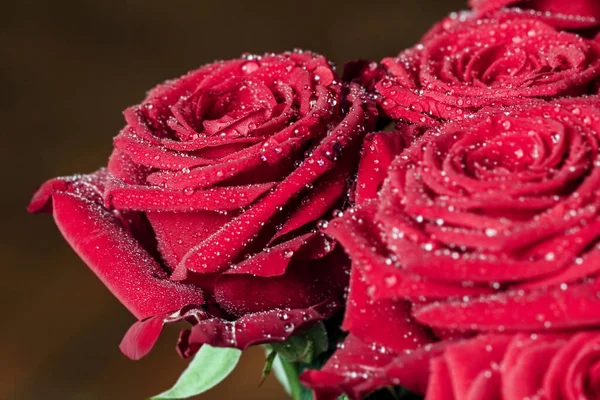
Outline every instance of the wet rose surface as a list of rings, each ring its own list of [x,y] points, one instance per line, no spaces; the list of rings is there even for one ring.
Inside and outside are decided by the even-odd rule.
[[[470,0],[469,3],[474,10],[479,14],[484,14],[504,8],[510,12],[526,12],[546,19],[551,23],[558,27],[570,29],[588,28],[600,24],[600,5],[597,1],[583,0],[505,0]]]
[[[553,103],[536,102],[516,107],[480,113],[467,121],[447,124],[428,132],[402,152],[391,165],[377,202],[369,202],[329,225],[326,231],[342,242],[354,261],[364,259],[364,272],[374,298],[434,299],[439,300],[416,309],[415,315],[420,320],[435,327],[469,329],[531,329],[549,327],[573,327],[600,322],[592,307],[599,301],[596,295],[598,220],[598,187],[600,176],[597,133],[600,128],[598,97],[557,101]],[[578,300],[577,306],[563,310],[555,303],[567,299]],[[440,301],[460,296],[461,301]],[[481,299],[475,295],[488,295]]]
[[[447,123],[420,136],[410,126],[394,133],[377,133],[366,137],[357,183],[357,206],[327,225],[324,231],[342,243],[352,260],[352,277],[343,328],[351,334],[323,370],[306,373],[303,380],[322,394],[346,392],[357,398],[391,382],[425,395],[426,381],[410,375],[417,365],[426,377],[435,363],[428,359],[450,340],[468,338],[478,331],[513,331],[544,332],[596,326],[600,323],[598,270],[599,204],[598,187],[600,176],[598,149],[600,114],[598,97],[564,99],[552,102],[536,101],[503,109],[486,109],[467,120]],[[431,390],[447,391],[449,398],[496,398],[453,392],[450,383],[427,388],[427,398],[439,398]]]
[[[355,200],[358,208],[349,210],[322,229],[347,247],[351,242],[356,245],[347,250],[352,259],[352,271],[342,329],[350,333],[321,370],[304,372],[301,379],[304,384],[314,389],[316,399],[334,399],[344,392],[353,399],[358,399],[378,388],[391,384],[391,378],[384,370],[417,349],[434,342],[436,338],[427,328],[417,324],[411,314],[411,305],[409,301],[390,298],[373,299],[373,288],[365,276],[366,270],[376,272],[379,260],[373,253],[378,243],[362,233],[370,223],[371,216],[361,213],[365,210],[373,210],[377,200],[378,193],[387,175],[388,168],[398,154],[417,139],[420,133],[418,129],[406,126],[394,132],[380,132],[367,135],[364,141],[355,190]],[[402,378],[402,385],[418,393],[424,393],[425,385],[414,372],[402,369],[399,373]],[[423,369],[427,369],[426,358],[418,356],[421,361],[414,361]]]
[[[107,169],[88,175],[60,178],[45,183],[31,202],[30,211],[51,211],[62,233],[78,254],[140,321],[130,329],[120,348],[130,357],[138,358],[149,352],[164,323],[186,319],[194,325],[190,331],[183,331],[178,348],[185,357],[194,353],[202,343],[243,348],[252,344],[283,340],[304,327],[327,316],[341,306],[341,295],[347,280],[348,262],[340,248],[316,231],[316,221],[330,215],[332,209],[343,206],[347,180],[354,171],[361,137],[375,122],[376,110],[359,87],[342,85],[326,58],[312,53],[297,52],[278,55],[253,56],[211,64],[154,88],[142,104],[125,110],[127,125],[115,139],[115,147]]]
[[[447,400],[532,399],[565,400],[596,399],[599,395],[600,336],[598,331],[585,330],[575,333],[487,334],[465,339],[448,340],[421,347],[407,354],[393,354],[375,351],[350,336],[323,371],[306,373],[305,380],[310,384],[312,379],[329,383],[339,374],[347,373],[343,367],[362,364],[365,374],[347,374],[346,382],[351,382],[350,376],[361,382],[350,387],[351,398],[360,398],[356,395],[369,386],[380,386],[392,384],[405,386],[415,392],[425,394],[425,399],[443,399]],[[318,392],[318,399],[334,398],[335,392]],[[334,368],[336,362],[343,366]]]
[[[502,11],[483,19],[476,19],[473,15],[458,14],[441,22],[428,33],[418,45],[402,52],[396,58],[386,58],[380,63],[386,75],[374,87],[381,96],[380,107],[390,118],[433,127],[443,121],[464,119],[485,106],[508,106],[518,104],[533,98],[551,98],[559,96],[591,94],[595,93],[595,86],[590,83],[600,75],[600,43],[568,32],[560,31],[539,19],[520,13],[509,13]]]
[[[583,331],[576,334],[543,334],[483,335],[473,339],[450,344],[444,350],[442,355],[432,359],[427,394],[427,398],[440,398],[438,393],[445,392],[442,398],[455,399],[481,399],[500,398],[517,399],[526,398],[565,399],[569,400],[582,399],[596,399],[600,394],[598,384],[600,380],[598,373],[600,358],[599,333],[595,331]]]
[[[340,393],[357,400],[379,389],[406,390],[434,399],[591,399],[600,398],[600,347],[596,328],[600,327],[600,103],[600,43],[596,34],[600,11],[596,2],[547,0],[472,0],[473,11],[452,14],[435,25],[417,45],[379,63],[362,60],[347,63],[341,80],[325,57],[308,52],[256,55],[211,64],[154,88],[142,103],[125,110],[126,127],[117,135],[107,168],[91,174],[52,179],[43,185],[30,203],[30,212],[52,212],[58,226],[70,245],[139,321],[127,332],[120,349],[131,358],[140,358],[150,351],[165,324],[186,320],[193,326],[181,333],[177,347],[182,357],[190,357],[204,344],[244,349],[250,345],[283,341],[345,308],[341,333],[328,322],[330,343],[338,342],[330,358],[311,365],[290,365],[319,400],[337,399]],[[392,132],[376,131],[385,126],[393,126]]]

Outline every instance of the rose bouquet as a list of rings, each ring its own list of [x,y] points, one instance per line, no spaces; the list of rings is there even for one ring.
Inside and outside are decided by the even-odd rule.
[[[184,398],[204,392],[220,382],[234,368],[242,349],[263,344],[266,353],[263,375],[274,372],[295,399],[549,399],[600,399],[600,96],[600,3],[592,0],[472,0],[472,10],[453,14],[436,24],[416,45],[380,62],[358,61],[346,64],[341,78],[326,57],[306,51],[259,55],[212,63],[152,89],[142,103],[124,110],[126,125],[117,135],[107,167],[91,174],[51,179],[40,187],[28,209],[33,212],[51,212],[64,238],[109,289],[137,319],[120,344],[123,353],[134,360],[148,354],[166,323],[186,321],[190,327],[180,333],[176,351],[192,362],[173,388],[155,398]]]

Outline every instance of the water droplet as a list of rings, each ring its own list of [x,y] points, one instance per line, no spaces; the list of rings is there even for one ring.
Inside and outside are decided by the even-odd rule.
[[[387,287],[391,287],[395,285],[397,282],[397,278],[395,275],[391,275],[384,278],[384,282]]]
[[[497,235],[497,230],[492,228],[488,228],[484,230],[486,231],[485,232],[486,236],[491,237],[493,237]]]
[[[317,227],[321,229],[326,229],[328,226],[328,221],[325,220],[321,220],[317,222]]]
[[[384,79],[381,83],[382,87],[387,88],[391,87],[392,86],[392,82],[388,79]]]
[[[333,211],[332,214],[335,218],[339,218],[343,217],[344,213],[344,212],[338,209],[337,209]]]

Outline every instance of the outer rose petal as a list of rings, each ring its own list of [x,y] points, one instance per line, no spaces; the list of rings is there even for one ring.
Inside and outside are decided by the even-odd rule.
[[[414,322],[410,315],[409,303],[399,300],[371,300],[367,293],[367,286],[358,268],[353,267],[349,294],[343,329],[351,332],[341,346],[320,371],[308,371],[301,376],[303,383],[314,389],[318,399],[327,398],[333,393],[346,393],[351,399],[356,399],[385,385],[391,383],[391,378],[385,374],[384,369],[391,361],[403,354],[408,353],[432,342],[433,338],[429,332]],[[418,369],[410,369],[413,373],[411,377],[394,375],[396,381],[401,380],[403,385],[407,385],[413,389],[425,386],[419,383],[419,374],[415,374]],[[410,358],[405,361],[415,365],[421,364],[419,358]]]
[[[151,351],[158,339],[164,325],[164,318],[161,316],[154,316],[145,320],[139,321],[132,325],[126,334],[120,345],[120,348],[123,354],[131,359],[136,360],[140,359],[146,355]]]
[[[355,169],[355,159],[352,157],[343,157],[334,168],[326,173],[311,190],[302,201],[300,206],[296,208],[277,233],[270,242],[277,241],[279,238],[307,225],[309,223],[314,222],[323,217],[326,212],[339,203],[345,192],[348,178]]]
[[[263,251],[237,264],[224,274],[231,275],[246,274],[261,277],[272,277],[284,275],[289,265],[303,247],[316,247],[315,251],[319,250],[318,248],[324,245],[322,238],[316,233],[311,232],[294,238],[269,248],[268,251]]]
[[[178,347],[181,354],[189,356],[202,344],[207,344],[218,347],[233,347],[244,349],[252,345],[283,341],[297,332],[313,324],[318,321],[331,316],[336,310],[336,306],[324,302],[313,307],[304,309],[273,309],[268,311],[248,314],[234,321],[229,321],[218,318],[211,318],[200,321],[192,327],[190,331],[182,334]]]
[[[538,395],[549,364],[561,347],[564,346],[564,340],[560,336],[556,337],[538,337],[534,340],[516,334],[504,357],[503,366],[502,392],[505,399],[521,399]]]
[[[214,233],[222,226],[230,221],[237,213],[233,212],[225,213],[202,211],[184,213],[180,212],[148,212],[146,214],[153,227],[158,243],[158,247],[167,266],[171,269],[175,269],[182,259],[192,246]]]
[[[308,308],[327,299],[332,301],[336,298],[335,294],[339,293],[346,280],[339,281],[339,274],[344,275],[347,265],[344,261],[340,262],[339,257],[333,253],[325,257],[313,260],[308,264],[302,260],[293,260],[284,275],[266,277],[241,273],[224,274],[214,283],[215,298],[221,307],[233,315],[241,315],[267,311],[271,309],[282,309],[286,308],[295,309]],[[332,304],[339,304],[338,300]]]
[[[395,385],[400,385],[415,393],[421,394],[425,394],[428,386],[431,368],[431,361],[442,354],[447,346],[454,343],[451,341],[444,341],[421,347],[413,351],[407,352],[409,354],[400,354],[385,367],[385,375],[390,382]]]
[[[139,319],[174,311],[191,304],[199,305],[203,303],[201,291],[190,286],[170,281],[166,273],[121,224],[114,214],[103,207],[101,196],[106,173],[102,171],[94,174],[72,178],[59,179],[47,182],[34,197],[29,209],[33,211],[43,210],[52,201],[53,214],[57,224],[64,237],[91,269],[126,307]]]
[[[343,328],[367,343],[375,343],[398,353],[430,343],[434,340],[431,334],[423,327],[415,323],[410,314],[410,305],[407,301],[397,300],[372,300],[367,293],[367,284],[359,269],[354,267],[351,273],[351,280],[344,321]]]
[[[252,345],[272,342],[283,341],[297,332],[309,326],[322,319],[330,317],[337,309],[334,303],[325,301],[312,307],[304,309],[274,309],[264,312],[248,314],[236,320],[229,320],[212,316],[202,309],[190,307],[175,313],[154,316],[142,321],[138,321],[128,330],[121,343],[120,348],[127,357],[134,359],[139,359],[149,353],[156,342],[164,325],[168,323],[175,323],[185,320],[193,324],[192,328],[181,332],[177,348],[182,357],[189,358],[204,344],[220,347],[233,347],[244,349]]]
[[[534,291],[529,293],[510,292],[462,301],[454,301],[432,304],[419,309],[414,313],[417,320],[429,326],[459,329],[492,330],[535,330],[573,328],[600,325],[600,302],[598,282],[571,285],[567,291],[557,288]]]
[[[274,182],[261,184],[227,187],[220,187],[194,191],[188,193],[180,191],[172,191],[157,187],[138,186],[130,185],[122,187],[111,185],[107,188],[106,196],[108,205],[120,210],[134,210],[150,212],[155,211],[187,212],[200,211],[232,211],[250,205],[259,197],[275,186]]]
[[[441,354],[446,346],[452,342],[446,342],[414,348],[408,348],[400,354],[392,352],[375,344],[366,343],[350,333],[322,369],[318,371],[312,370],[307,371],[301,375],[301,382],[314,389],[318,399],[328,399],[334,394],[346,393],[352,400],[359,399],[371,392],[388,385],[400,385],[415,393],[424,394],[426,390],[430,368],[430,361]]]
[[[402,298],[415,298],[419,296],[425,296],[430,298],[465,296],[490,293],[491,289],[479,286],[469,287],[463,287],[456,285],[450,285],[438,281],[432,280],[407,272],[394,263],[394,259],[385,257],[386,250],[378,238],[378,228],[372,223],[376,202],[369,202],[354,210],[350,210],[329,224],[323,231],[336,239],[343,245],[355,264],[354,268],[362,269],[365,280],[369,282],[373,299]]]
[[[568,400],[596,399],[600,393],[598,384],[600,355],[600,331],[581,331],[580,333],[524,334],[487,334],[457,341],[444,341],[420,348],[408,355],[400,355],[389,361],[383,373],[392,384],[400,384],[417,393],[426,393],[426,400],[446,399],[451,400],[516,400],[531,399]],[[335,375],[313,375],[324,390],[335,387]],[[371,371],[379,377],[381,368],[375,364]],[[354,360],[347,358],[348,364]]]
[[[475,339],[463,341],[459,343],[448,346],[445,351],[444,356],[452,383],[455,399],[466,399],[470,388],[479,375],[482,370],[491,369],[500,362],[505,351],[511,339],[509,335],[491,335],[489,336],[480,336]]]
[[[366,136],[363,143],[362,154],[359,166],[356,191],[356,203],[361,204],[367,200],[376,198],[377,193],[387,174],[387,169],[392,162],[396,155],[400,153],[410,139],[399,133],[379,132],[381,133],[373,133]]]
[[[384,350],[380,351],[378,346],[369,344],[350,334],[321,370],[309,370],[303,373],[300,378],[302,383],[315,391],[317,399],[326,399],[334,393],[337,395],[345,393],[353,400],[358,400],[364,395],[386,385],[386,379],[383,373],[383,368],[395,357],[395,353]]]
[[[582,332],[575,335],[556,355],[548,365],[548,369],[543,382],[543,388],[549,399],[566,399],[571,400],[568,396],[568,390],[569,382],[564,380],[566,371],[568,371],[569,366],[576,357],[579,351],[584,347],[586,343],[590,343],[597,335],[597,333],[591,332]]]
[[[427,387],[426,399],[445,400],[452,400],[456,399],[454,394],[452,380],[447,361],[442,357],[438,357],[431,360],[430,365],[430,375]]]

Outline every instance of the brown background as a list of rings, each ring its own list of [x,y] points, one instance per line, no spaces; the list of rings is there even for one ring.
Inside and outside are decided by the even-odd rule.
[[[0,261],[3,267],[0,283],[0,399],[47,400],[142,399],[170,387],[186,364],[173,352],[176,330],[169,329],[150,356],[136,363],[123,357],[116,346],[133,320],[62,240],[50,216],[30,216],[23,211],[30,195],[43,180],[53,176],[92,171],[103,165],[111,149],[111,139],[123,124],[121,109],[142,99],[145,91],[164,79],[174,77],[211,60],[237,57],[243,52],[281,51],[299,46],[326,54],[341,66],[344,61],[359,58],[380,59],[414,43],[432,23],[454,9],[464,8],[463,0],[377,0],[229,1],[122,0],[34,1],[0,2],[0,150],[1,200]],[[259,348],[248,351],[235,373],[221,386],[200,398],[207,399],[281,399],[286,397],[273,378],[258,389],[263,355]]]

